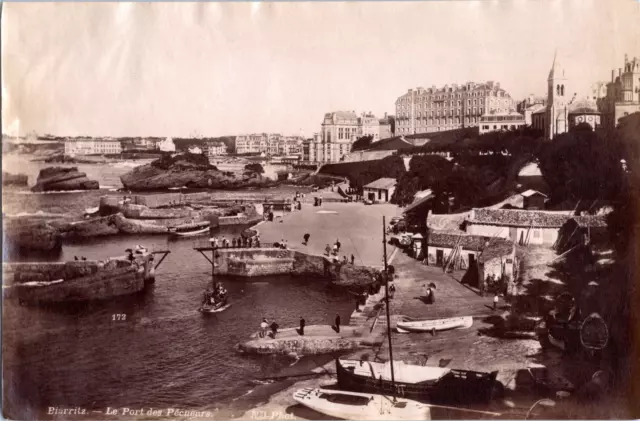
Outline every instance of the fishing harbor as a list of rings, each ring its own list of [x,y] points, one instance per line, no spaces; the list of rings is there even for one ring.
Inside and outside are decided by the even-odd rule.
[[[135,330],[157,328],[169,323],[191,331],[195,325],[227,336],[230,328],[235,333],[216,345],[217,358],[231,358],[240,366],[249,365],[237,374],[266,384],[248,386],[252,390],[270,389],[266,404],[242,398],[227,406],[215,417],[251,417],[251,410],[273,410],[313,420],[321,415],[307,414],[295,404],[299,388],[311,387],[305,396],[313,396],[312,389],[328,386],[335,397],[342,390],[351,394],[365,393],[423,402],[418,411],[428,409],[431,418],[452,417],[452,413],[472,414],[490,417],[519,417],[542,395],[559,392],[573,393],[575,385],[567,379],[566,364],[559,351],[543,352],[536,338],[512,340],[486,335],[497,315],[492,296],[484,296],[459,282],[460,271],[444,272],[440,267],[425,265],[410,256],[407,250],[388,243],[382,218],[389,214],[397,218],[401,210],[391,205],[366,206],[361,203],[329,202],[316,207],[311,196],[300,209],[284,212],[272,220],[266,217],[256,225],[219,227],[202,232],[199,226],[193,226],[194,235],[176,236],[168,232],[162,241],[155,235],[135,239],[151,250],[171,250],[144,301],[164,303],[152,313],[132,307],[136,299],[100,304],[106,308],[121,308]],[[228,299],[216,314],[204,315],[201,310],[202,292],[213,287],[222,282]],[[104,251],[99,247],[69,244],[62,250],[69,259],[76,254],[93,258]],[[377,291],[369,289],[391,265],[394,271],[390,281],[393,291],[387,307],[386,283],[377,282]],[[264,338],[257,335],[262,318],[279,323],[274,337]],[[337,240],[342,243],[339,255],[325,256],[324,246]],[[128,237],[118,237],[108,246],[124,250],[132,245]],[[357,256],[353,263],[340,264],[341,254]],[[551,387],[536,380],[542,376],[557,378]],[[317,292],[317,309],[306,296],[309,291]],[[335,330],[335,311],[339,313],[344,325]],[[327,280],[340,288],[331,292],[324,291]],[[299,318],[307,320],[303,336],[299,333]],[[204,393],[198,408],[211,408]],[[406,375],[421,368],[427,371],[420,377]],[[325,307],[326,293],[335,301],[331,308]],[[429,384],[410,392],[415,382]],[[256,355],[264,361],[248,360],[249,355]],[[363,365],[367,369],[359,374],[354,368]],[[456,395],[458,399],[452,403],[444,398]],[[292,358],[301,361],[288,367]],[[172,301],[175,296],[183,297],[176,304]],[[366,375],[368,367],[376,374]],[[288,282],[277,279],[287,275]],[[498,312],[507,304],[500,302]],[[308,229],[322,225],[322,230]],[[504,404],[505,395],[511,405]],[[436,299],[426,299],[432,293]],[[310,238],[303,240],[309,230]]]

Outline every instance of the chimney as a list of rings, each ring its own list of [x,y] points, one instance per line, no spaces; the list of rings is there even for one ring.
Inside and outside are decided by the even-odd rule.
[[[387,112],[384,113],[384,118],[387,118]]]
[[[611,81],[612,83],[615,82],[615,69],[612,69],[611,74]]]
[[[623,68],[619,68],[618,71],[618,76],[621,77],[622,69]]]

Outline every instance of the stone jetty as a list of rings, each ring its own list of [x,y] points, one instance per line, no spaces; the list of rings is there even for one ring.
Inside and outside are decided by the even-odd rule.
[[[28,176],[24,174],[13,174],[2,171],[2,184],[5,186],[15,186],[26,187],[28,184]]]
[[[33,304],[74,302],[106,299],[139,292],[155,280],[155,260],[152,253],[135,254],[133,262],[124,257],[111,258],[105,261],[80,261],[58,262],[18,263],[3,263],[3,275],[5,282],[3,291],[5,299],[18,299],[21,303]]]
[[[339,334],[328,325],[311,325],[305,327],[304,336],[299,335],[295,328],[287,328],[278,331],[275,339],[267,337],[259,338],[256,332],[248,342],[237,344],[236,349],[241,353],[262,355],[269,354],[302,356],[353,351],[363,347],[370,347],[380,343],[385,338],[377,331],[372,334],[365,328],[349,326],[341,326]]]

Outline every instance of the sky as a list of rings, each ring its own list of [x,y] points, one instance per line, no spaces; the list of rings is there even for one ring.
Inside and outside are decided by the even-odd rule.
[[[624,54],[640,57],[640,0],[469,0],[409,2],[314,2],[155,3],[4,3],[2,14],[2,94],[3,132],[13,135],[37,134],[111,136],[218,136],[257,132],[311,135],[319,130],[324,113],[339,110],[370,111],[379,116],[394,113],[396,99],[412,87],[495,80],[515,99],[546,94],[546,81],[555,51],[565,67],[571,91],[586,96],[593,82],[610,80],[612,70],[623,66]]]

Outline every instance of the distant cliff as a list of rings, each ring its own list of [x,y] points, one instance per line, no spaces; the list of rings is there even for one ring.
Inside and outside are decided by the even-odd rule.
[[[35,192],[48,191],[83,190],[90,190],[99,189],[99,182],[88,179],[85,173],[79,172],[77,167],[64,168],[62,167],[49,167],[40,171],[36,183],[31,190]]]
[[[219,171],[216,167],[210,164],[204,155],[184,154],[172,158],[167,156],[154,161],[149,164],[134,168],[133,170],[121,176],[121,182],[126,189],[133,191],[155,191],[164,189],[185,187],[190,188],[203,188],[231,190],[252,187],[266,187],[275,186],[275,182],[254,173],[245,175],[241,177],[237,177],[231,173]]]

